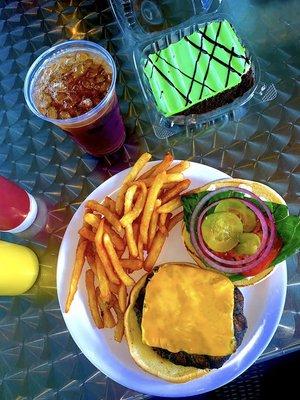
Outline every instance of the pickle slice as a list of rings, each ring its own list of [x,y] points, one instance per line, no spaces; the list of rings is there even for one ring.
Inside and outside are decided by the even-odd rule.
[[[255,213],[251,210],[243,203],[237,199],[224,199],[219,202],[215,209],[214,213],[220,212],[224,212],[226,211],[231,212],[235,214],[242,220],[243,226],[243,231],[246,232],[252,232],[256,225],[256,218]]]
[[[236,246],[235,251],[240,255],[252,255],[256,253],[261,243],[260,237],[257,235],[253,233],[242,233],[240,237],[239,238],[239,244]]]
[[[236,247],[239,242],[239,238],[243,231],[243,225],[241,221],[238,216],[234,213],[230,212],[218,212],[206,216],[202,224],[201,229],[202,236],[204,241],[208,247],[214,251],[221,252],[226,252]]]

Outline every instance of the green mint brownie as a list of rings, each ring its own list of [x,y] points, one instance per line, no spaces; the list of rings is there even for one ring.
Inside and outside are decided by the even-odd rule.
[[[178,41],[159,51],[148,55],[144,67],[144,72],[149,82],[158,110],[166,117],[178,114],[201,114],[215,109],[231,102],[249,90],[254,84],[253,72],[251,66],[251,61],[246,50],[241,43],[230,23],[226,20],[217,20],[207,23],[192,34],[184,37]]]

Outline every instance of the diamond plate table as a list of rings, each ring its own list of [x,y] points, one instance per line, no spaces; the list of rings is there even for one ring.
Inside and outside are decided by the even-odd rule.
[[[157,160],[169,149],[178,158],[194,160],[222,170],[235,177],[258,180],[276,189],[285,199],[293,213],[299,213],[300,170],[299,166],[300,144],[300,120],[299,116],[300,94],[299,75],[300,71],[299,54],[300,9],[298,0],[280,1],[254,0],[231,0],[232,11],[251,41],[262,65],[263,78],[276,84],[279,96],[269,103],[255,101],[240,111],[240,116],[229,122],[183,133],[161,141],[153,135],[134,74],[130,57],[108,4],[102,0],[65,1],[27,0],[16,1],[0,0],[0,174],[12,179],[41,199],[48,209],[47,225],[42,231],[30,237],[2,235],[3,239],[28,245],[39,255],[41,270],[37,283],[26,295],[15,297],[0,297],[0,400],[45,399],[116,400],[121,398],[139,398],[111,381],[93,367],[76,346],[66,328],[59,309],[55,285],[56,261],[60,243],[68,222],[79,205],[92,190],[112,175],[132,164],[142,151],[149,150]],[[114,55],[119,71],[117,88],[127,132],[126,142],[122,149],[113,155],[99,159],[86,155],[59,129],[36,118],[25,106],[22,89],[26,71],[35,58],[50,46],[62,40],[84,38],[98,42],[104,46]],[[284,313],[274,338],[259,360],[265,360],[300,348],[300,271],[297,256],[288,259],[288,290]],[[232,394],[231,385],[217,390],[221,397],[230,398]]]

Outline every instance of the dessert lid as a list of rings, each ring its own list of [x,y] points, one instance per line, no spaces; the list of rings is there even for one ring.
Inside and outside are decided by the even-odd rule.
[[[277,95],[277,90],[273,83],[269,84],[261,81],[261,75],[259,61],[247,40],[234,15],[230,2],[225,0],[110,0],[111,6],[126,42],[126,52],[131,53],[134,67],[151,124],[156,137],[163,139],[181,132],[188,134],[193,134],[194,130],[213,124],[225,122],[232,119],[239,119],[244,111],[242,107],[254,97],[255,101],[259,100],[263,102],[273,100]],[[145,72],[149,55],[167,49],[170,44],[177,43],[184,36],[193,34],[196,30],[213,21],[226,21],[233,27],[238,39],[247,52],[247,59],[251,60],[251,70],[254,84],[241,95],[236,96],[232,101],[217,106],[205,112],[179,113],[168,110],[162,107],[162,103],[158,108],[158,97],[165,91],[157,92],[156,99]],[[184,56],[180,57],[180,64],[184,60]],[[150,69],[150,78],[154,69]],[[185,70],[185,77],[189,78]],[[179,83],[184,83],[182,78]],[[189,81],[186,81],[190,89]],[[181,89],[181,95],[185,93]]]
[[[131,37],[136,41],[142,39],[149,38],[158,33],[161,33],[186,21],[195,16],[199,16],[218,11],[223,0],[163,0],[110,0],[111,6],[120,27],[124,34]]]

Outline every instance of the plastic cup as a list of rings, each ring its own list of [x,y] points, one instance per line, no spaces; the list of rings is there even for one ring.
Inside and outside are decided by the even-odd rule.
[[[95,43],[83,40],[73,40],[61,43],[52,47],[40,55],[31,66],[26,76],[24,86],[24,95],[28,106],[33,113],[42,119],[58,126],[69,134],[85,151],[94,156],[98,157],[116,151],[123,145],[125,138],[125,130],[119,107],[118,101],[115,90],[116,78],[116,67],[113,59],[109,53],[101,46]],[[112,74],[111,85],[106,95],[99,104],[87,112],[77,117],[66,119],[60,119],[50,118],[42,114],[36,106],[33,97],[33,93],[37,77],[47,63],[60,56],[74,51],[82,51],[92,53],[98,56],[106,63],[111,70]]]

